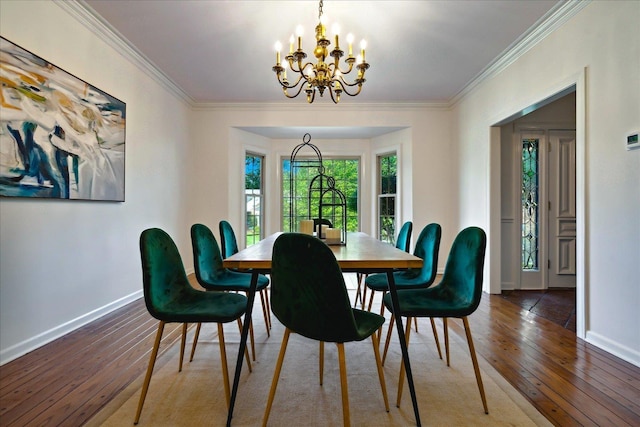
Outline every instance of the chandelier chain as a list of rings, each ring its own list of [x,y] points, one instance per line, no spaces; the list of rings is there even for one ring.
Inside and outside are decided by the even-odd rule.
[[[319,3],[319,12],[318,19],[320,20],[323,13],[322,9],[323,7],[323,0],[320,0]]]

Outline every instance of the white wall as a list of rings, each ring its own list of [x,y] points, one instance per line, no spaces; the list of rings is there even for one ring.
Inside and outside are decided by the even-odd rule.
[[[142,295],[141,273],[138,241],[141,230],[151,226],[160,226],[178,239],[182,254],[191,254],[187,223],[187,189],[190,184],[188,154],[189,108],[103,42],[53,2],[45,1],[33,2],[1,1],[0,6],[0,27],[2,36],[125,102],[127,106],[125,203],[0,198],[0,364],[8,361],[85,323],[126,302]]]
[[[640,315],[637,308],[640,304],[640,264],[637,257],[640,238],[640,150],[626,151],[624,145],[626,134],[640,128],[640,38],[637,32],[637,19],[640,14],[640,2],[592,2],[573,18],[497,75],[481,84],[459,102],[454,109],[456,128],[456,156],[459,163],[460,226],[474,223],[489,228],[500,213],[498,196],[498,209],[490,209],[489,201],[495,201],[491,194],[500,192],[499,176],[495,181],[491,167],[499,164],[500,146],[490,146],[491,126],[577,82],[578,117],[577,130],[578,152],[578,177],[585,192],[582,202],[584,210],[578,221],[584,228],[584,252],[579,260],[583,273],[578,275],[578,286],[583,288],[585,305],[584,331],[587,340],[640,366]],[[490,282],[498,282],[498,274],[491,274]],[[490,263],[500,263],[493,256]],[[490,235],[490,244],[496,244]]]
[[[450,141],[451,130],[450,111],[437,108],[396,108],[388,106],[320,105],[309,105],[303,100],[298,106],[280,104],[261,107],[234,107],[199,109],[194,114],[194,148],[198,155],[193,166],[197,173],[196,182],[205,183],[207,191],[200,190],[200,197],[191,203],[193,218],[206,218],[214,227],[220,219],[227,219],[240,229],[242,210],[242,171],[234,169],[242,160],[243,148],[252,145],[265,149],[268,154],[266,161],[269,169],[277,170],[281,155],[289,156],[293,148],[302,141],[303,133],[298,140],[274,140],[242,131],[237,128],[270,126],[281,127],[327,126],[384,127],[406,127],[407,129],[368,140],[324,140],[312,139],[324,155],[362,155],[362,178],[363,206],[371,206],[373,187],[372,181],[374,153],[389,147],[400,148],[402,158],[403,190],[407,198],[403,203],[402,220],[413,220],[416,234],[429,222],[439,222],[443,228],[440,266],[444,266],[450,245],[457,232],[455,194],[451,185],[455,172],[452,168]],[[280,204],[279,195],[280,176],[268,177],[268,221],[266,234],[279,231]],[[361,213],[362,232],[374,233],[373,213],[365,209]],[[226,192],[228,203],[218,203],[215,196]],[[228,159],[222,165],[218,159]]]

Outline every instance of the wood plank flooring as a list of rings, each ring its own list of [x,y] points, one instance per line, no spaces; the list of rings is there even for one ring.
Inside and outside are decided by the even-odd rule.
[[[556,426],[640,426],[640,369],[576,338],[575,333],[500,296],[484,294],[478,310],[469,318],[476,350]],[[139,300],[18,359],[0,367],[0,426],[81,426],[146,369],[157,323],[147,312],[143,301]],[[168,325],[161,349],[166,349],[179,338],[179,325]],[[461,321],[451,320],[450,331],[464,337]],[[155,369],[167,361],[160,355]],[[420,331],[430,330],[427,322]]]

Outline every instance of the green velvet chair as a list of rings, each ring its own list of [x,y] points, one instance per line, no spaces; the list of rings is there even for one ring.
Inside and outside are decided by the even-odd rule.
[[[409,289],[430,287],[436,278],[439,248],[441,237],[441,226],[435,223],[431,223],[424,227],[417,239],[413,254],[423,260],[423,266],[419,269],[412,269],[397,271],[393,273],[397,289]],[[370,274],[365,280],[365,284],[372,292],[369,301],[368,310],[370,311],[372,307],[375,292],[387,292],[388,288],[387,273]],[[384,314],[384,304],[381,307],[381,314]]]
[[[140,247],[142,266],[144,299],[149,313],[159,321],[157,333],[143,385],[134,423],[138,423],[147,393],[163,333],[165,324],[173,322],[183,323],[183,332],[188,323],[217,323],[222,370],[226,401],[229,406],[230,390],[223,328],[222,324],[237,320],[245,313],[247,306],[247,297],[238,294],[223,292],[205,292],[194,289],[189,282],[178,249],[169,235],[161,229],[152,228],[143,231],[140,237]],[[184,334],[182,345],[184,349]]]
[[[221,250],[222,258],[225,259],[235,254],[239,251],[235,233],[230,223],[224,219],[219,222],[219,230],[221,242]],[[259,291],[265,324],[267,329],[267,335],[270,336],[271,322],[271,315],[269,299],[268,287],[260,288]],[[252,270],[242,270],[230,269],[234,271],[251,274]]]
[[[310,339],[320,341],[320,384],[322,384],[324,342],[333,342],[337,343],[342,396],[344,425],[348,426],[350,422],[344,343],[363,340],[371,336],[378,375],[386,410],[389,410],[386,389],[375,332],[384,322],[384,318],[376,314],[352,308],[349,299],[341,269],[329,247],[322,241],[312,236],[298,233],[286,233],[279,236],[274,243],[272,261],[271,279],[272,309],[275,316],[286,327],[273,378],[263,421],[263,425],[267,424],[283,362],[290,334],[297,333]]]
[[[396,239],[395,247],[403,251],[408,252],[410,251],[410,246],[413,224],[411,221],[406,221],[402,226]],[[364,308],[367,291],[367,287],[362,285],[363,280],[368,277],[368,273],[357,273],[357,280],[358,284],[354,304],[354,308],[357,304],[360,298],[362,310]]]
[[[408,289],[425,288],[431,286],[435,280],[436,276],[441,236],[441,226],[436,223],[431,223],[424,227],[418,237],[414,251],[414,255],[423,259],[423,266],[419,269],[413,269],[397,271],[393,273],[397,289]],[[367,288],[371,290],[371,293],[367,310],[371,311],[375,292],[382,292],[384,297],[388,290],[388,282],[386,273],[371,274],[365,278],[365,294]],[[384,366],[389,346],[395,319],[392,314],[390,321],[382,357],[382,362]],[[442,358],[441,350],[436,327],[434,320],[430,318],[432,330],[439,356]],[[380,314],[384,314],[385,306],[381,303]],[[417,319],[414,319],[415,328],[418,329]],[[407,323],[407,328],[411,323],[410,318]]]
[[[486,236],[484,231],[477,227],[469,227],[461,231],[454,240],[448,258],[442,280],[431,288],[397,290],[398,299],[399,315],[409,318],[416,317],[443,318],[447,359],[447,365],[449,366],[448,318],[461,318],[463,323],[477,382],[485,412],[488,413],[485,394],[467,317],[473,313],[478,307],[482,295],[483,272],[486,244]],[[404,365],[401,365],[397,402],[399,407],[401,398],[404,379]],[[392,303],[389,293],[383,297],[383,302],[387,308],[391,309]],[[407,346],[409,332],[407,328]]]
[[[219,246],[212,231],[205,225],[201,224],[194,224],[191,228],[191,237],[195,270],[195,274],[197,281],[202,287],[208,291],[223,291],[248,292],[251,282],[251,275],[230,270],[223,267],[222,261],[222,257]],[[263,275],[259,275],[256,292],[263,292],[269,284],[269,279]],[[198,340],[201,325],[198,325],[194,339],[190,359],[192,360]],[[255,361],[255,346],[252,328],[251,329],[251,346],[253,354],[253,358]]]

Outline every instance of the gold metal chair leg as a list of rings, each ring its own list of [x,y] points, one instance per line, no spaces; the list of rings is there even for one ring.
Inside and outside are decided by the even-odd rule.
[[[377,371],[378,371],[379,380],[383,396],[386,411],[389,412],[389,406],[385,379],[380,357],[379,348],[379,343],[377,339],[373,333],[371,336],[374,350],[374,354],[376,362]]]
[[[375,291],[371,290],[371,295],[370,297],[368,306],[367,311],[371,311],[374,298]]]
[[[430,318],[430,320],[434,337],[436,344],[439,357],[442,360],[441,348],[439,343],[439,339],[436,327],[435,322],[433,318]]]
[[[263,313],[263,316],[265,321],[265,325],[267,333],[267,336],[270,337],[270,326],[269,317],[267,313],[268,312],[268,308],[266,304],[265,297],[264,298],[265,289],[264,289],[260,291],[260,296]]]
[[[228,368],[227,361],[225,344],[223,326],[220,322],[216,325],[218,326],[219,343],[221,358],[221,362],[225,395],[226,399],[227,407],[228,408],[230,404],[230,384],[228,374]]]
[[[281,346],[272,381],[267,404],[263,418],[262,426],[266,427],[270,413],[277,386],[288,342],[289,338],[291,332],[289,328],[286,328],[284,334]]]
[[[470,352],[474,369],[478,387],[480,392],[485,414],[489,414],[485,394],[478,363],[469,325],[467,317],[466,316],[462,318],[465,330],[465,332]]]
[[[361,309],[364,310],[365,308],[365,304],[367,293],[367,288],[366,283],[363,283],[363,287],[361,301]],[[363,281],[366,280],[366,275],[363,276]]]
[[[385,306],[383,301],[381,303],[380,315],[384,317]],[[377,334],[377,338],[379,342],[380,338],[381,340],[382,326],[378,329]],[[382,297],[384,300],[384,297],[386,293],[386,291],[383,291]]]
[[[269,293],[269,289],[265,287],[264,292],[266,303],[266,309],[268,317],[269,331],[272,329],[271,315]]]
[[[201,328],[201,323],[198,323],[197,326],[194,337],[190,356],[190,362],[193,360],[196,348],[198,341]]]
[[[344,347],[344,343],[337,343],[338,353],[339,365],[341,381],[341,388],[343,411],[343,423],[346,427],[350,426],[350,416],[348,394],[348,390],[347,377],[345,356]]]
[[[388,332],[387,333],[381,364],[384,366],[389,346],[392,336],[393,328],[395,321],[395,316],[392,314],[390,319]]]
[[[252,353],[252,357],[253,361],[256,361],[256,354],[254,336],[254,332],[252,319],[250,319],[249,332],[250,338],[250,342]]]
[[[164,328],[165,324],[164,320],[159,322],[159,323],[153,348],[150,358],[148,367],[143,385],[139,402],[134,422],[137,425],[139,421],[141,413],[147,393],[150,382],[156,359]]]
[[[179,372],[183,371],[182,370],[184,356],[184,352],[185,348],[188,323],[183,323],[182,329],[181,340],[180,358],[179,361]]]
[[[193,340],[190,358],[190,363],[193,360],[200,333],[202,324],[198,322],[196,329]],[[252,372],[252,366],[249,357],[248,348],[245,347],[245,354],[249,372]],[[237,321],[240,331],[242,331],[242,322],[240,318],[238,318]]]
[[[324,342],[320,340],[319,345],[319,381],[321,387],[323,384],[323,377],[324,357]]]
[[[399,409],[400,406],[403,389],[405,373],[404,359],[401,363],[398,386],[397,399],[396,405]],[[407,318],[407,321],[405,329],[405,339],[408,351],[410,333],[411,329],[411,318]]]

